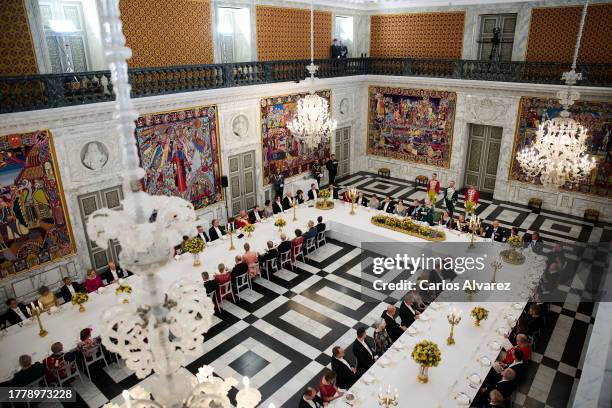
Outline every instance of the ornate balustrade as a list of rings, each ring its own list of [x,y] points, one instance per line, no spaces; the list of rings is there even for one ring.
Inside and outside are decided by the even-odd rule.
[[[510,82],[556,84],[562,84],[561,74],[568,69],[568,64],[541,62],[495,62],[471,60],[423,60],[396,58],[321,59],[315,62],[319,65],[318,77],[323,78],[371,74],[375,75],[412,76]],[[275,61],[149,68],[137,68],[129,70],[133,98],[139,97],[218,88],[303,80],[307,75],[305,67],[309,62],[304,60]],[[0,113],[6,113],[59,107],[114,100],[109,70],[76,73],[5,77],[0,77]],[[582,86],[612,87],[612,64],[582,64],[576,69],[583,74]]]

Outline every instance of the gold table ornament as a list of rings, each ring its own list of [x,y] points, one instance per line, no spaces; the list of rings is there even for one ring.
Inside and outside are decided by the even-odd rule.
[[[350,215],[354,215],[356,214],[355,207],[355,200],[357,196],[357,189],[353,187],[352,187],[347,190],[351,201],[351,208]]]
[[[502,268],[503,264],[500,259],[495,259],[495,260],[490,263],[492,264],[490,264],[493,269],[493,274],[492,278],[491,283],[496,283],[496,276],[498,271]]]
[[[386,392],[383,392],[382,386],[380,387],[378,395],[377,394],[379,406],[387,408],[393,407],[399,405],[399,396],[397,388],[395,389],[394,393],[391,393],[391,385],[389,384],[387,388]]]
[[[449,314],[447,315],[447,319],[449,323],[451,326],[449,337],[447,339],[447,345],[451,345],[455,344],[454,335],[454,327],[460,323],[461,319],[461,315],[459,311],[453,307],[452,306],[449,310]]]
[[[43,310],[32,304],[32,307],[30,308],[30,312],[36,319],[38,323],[39,327],[39,336],[41,337],[45,337],[48,333],[48,332],[43,326],[40,316]]]

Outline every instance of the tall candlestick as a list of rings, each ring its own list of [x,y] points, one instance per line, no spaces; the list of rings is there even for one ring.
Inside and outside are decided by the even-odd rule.
[[[449,314],[447,315],[447,319],[451,327],[450,333],[448,338],[447,339],[447,345],[451,345],[455,344],[454,335],[454,327],[460,323],[461,319],[460,312],[455,308],[450,306],[449,310]]]
[[[42,310],[36,309],[37,308],[33,309],[33,313],[35,317],[37,320],[39,327],[39,336],[41,337],[45,337],[48,333],[49,332],[44,329],[40,316]]]

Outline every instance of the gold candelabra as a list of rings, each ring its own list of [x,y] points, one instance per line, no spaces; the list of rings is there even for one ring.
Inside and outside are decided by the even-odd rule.
[[[42,309],[34,305],[30,308],[30,313],[35,317],[38,323],[39,327],[39,336],[41,337],[45,337],[48,333],[48,332],[43,326],[40,316],[42,312]]]
[[[496,275],[499,269],[500,270],[501,269],[503,265],[501,261],[499,259],[495,259],[495,260],[490,263],[492,264],[490,264],[493,269],[493,274],[492,278],[491,283],[496,283]]]
[[[481,222],[479,217],[472,214],[472,215],[469,222],[469,228],[471,232],[471,239],[470,243],[469,248],[474,248],[475,246],[474,242],[475,234],[480,228]]]
[[[399,396],[397,388],[396,388],[394,393],[391,393],[391,385],[389,384],[385,393],[382,388],[379,389],[378,398],[379,407],[380,406],[387,408],[397,406],[399,405]]]
[[[447,339],[447,345],[451,345],[455,344],[454,335],[454,327],[459,324],[461,320],[461,316],[459,311],[458,310],[454,308],[450,308],[449,313],[447,316],[448,321],[451,326],[449,337]]]
[[[228,223],[226,228],[227,230],[227,232],[230,238],[230,245],[229,250],[231,251],[236,249],[234,245],[233,238],[234,228],[232,224],[230,223]]]
[[[293,220],[291,221],[297,221],[296,212],[297,202],[298,202],[297,198],[294,198],[292,202],[293,214]]]
[[[352,187],[347,190],[349,195],[349,197],[351,200],[351,208],[350,215],[354,215],[356,214],[355,209],[355,200],[357,196],[357,189],[353,187]]]

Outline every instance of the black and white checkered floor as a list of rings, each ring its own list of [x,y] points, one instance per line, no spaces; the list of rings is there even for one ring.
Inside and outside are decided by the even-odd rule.
[[[362,254],[359,249],[340,242],[330,240],[305,262],[298,262],[295,272],[283,270],[274,275],[271,281],[256,279],[252,291],[247,291],[237,305],[225,301],[225,311],[215,318],[216,323],[206,337],[205,347],[208,352],[184,368],[194,374],[202,364],[211,364],[222,378],[231,375],[237,378],[247,375],[263,395],[262,408],[272,402],[278,407],[296,407],[302,391],[306,385],[317,385],[335,345],[348,346],[354,340],[356,326],[364,325],[371,326],[383,310],[382,299],[369,299],[360,292]],[[547,328],[530,363],[526,381],[520,386],[515,396],[515,406],[564,408],[570,406],[580,375],[589,338],[595,318],[595,304],[583,302],[572,290],[575,282],[568,282],[566,302],[552,304],[547,319]],[[523,231],[538,228],[545,240],[606,243],[609,248],[612,226],[607,224],[594,226],[574,218],[552,213],[533,214],[521,206],[482,200],[479,210],[481,217],[491,220],[498,217],[506,226],[516,225]],[[80,397],[76,405],[99,406],[119,398],[122,390],[131,388],[139,382],[135,376],[115,363],[107,367],[100,366],[92,369],[92,382],[83,375],[84,383],[77,380],[72,384]],[[340,180],[340,184],[354,186],[369,193],[385,194],[406,199],[425,197],[423,190],[416,190],[412,184],[396,179],[382,180],[369,173],[359,173]]]

